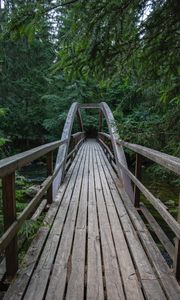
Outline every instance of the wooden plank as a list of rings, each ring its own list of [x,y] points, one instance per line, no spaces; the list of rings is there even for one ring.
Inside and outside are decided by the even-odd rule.
[[[74,208],[73,202],[71,197],[72,197],[74,189],[79,188],[80,183],[79,177],[79,173],[83,169],[82,158],[84,161],[84,150],[81,156],[79,156],[77,165],[75,171],[72,176],[69,182],[68,187],[63,197],[62,202],[57,215],[50,232],[46,243],[44,247],[40,258],[37,266],[30,281],[26,292],[24,296],[26,300],[31,299],[35,299],[39,300],[45,298],[45,293],[47,289],[48,280],[52,269],[58,247],[59,241],[61,237],[62,231],[65,225],[64,223],[66,219],[67,214],[69,214],[69,207],[73,206]],[[78,189],[76,192],[78,199]],[[50,297],[47,299],[56,299]],[[66,237],[67,239],[67,234]]]
[[[18,169],[39,158],[45,155],[49,152],[54,150],[61,145],[67,143],[67,139],[65,140],[63,140],[50,143],[37,147],[32,149],[13,156],[0,160],[0,177],[2,177],[6,175],[16,171]]]
[[[172,243],[166,235],[155,219],[143,203],[141,203],[140,206],[140,208],[143,214],[149,223],[152,229],[157,236],[160,241],[172,259],[174,258],[175,249],[173,244]]]
[[[129,178],[122,168],[120,168],[118,162],[120,162],[127,167],[127,163],[123,148],[122,146],[117,145],[116,141],[119,137],[118,132],[114,118],[112,113],[109,107],[105,102],[101,102],[100,106],[105,117],[108,127],[111,139],[111,141],[115,158],[118,174],[118,175],[122,182],[125,188],[125,189],[129,196],[132,201],[134,201],[134,196],[130,179]]]
[[[24,294],[27,286],[32,275],[36,265],[40,257],[41,252],[46,240],[53,222],[56,216],[61,203],[64,196],[68,187],[69,187],[69,183],[72,178],[77,170],[77,164],[79,164],[78,158],[82,154],[80,149],[79,154],[73,163],[66,176],[65,180],[63,184],[59,189],[58,194],[47,213],[45,218],[43,222],[43,226],[40,228],[29,249],[18,272],[16,280],[11,284],[5,296],[4,300],[20,300]]]
[[[82,185],[80,195],[78,212],[73,245],[71,261],[71,270],[68,275],[69,280],[68,281],[66,296],[67,300],[84,300],[84,283],[85,279],[84,275],[85,269],[86,244],[87,220],[87,208],[88,186],[89,164],[89,149],[90,143],[87,143],[86,162],[84,167],[84,171],[82,181]]]
[[[93,109],[101,107],[100,106],[100,104],[98,103],[80,103],[79,106],[80,109]]]
[[[119,188],[119,180],[107,160],[107,159],[101,149],[100,149],[103,159],[102,165],[109,185],[114,202],[119,216],[124,233],[125,234],[129,249],[137,270],[139,278],[141,282],[146,299],[166,299],[166,298],[162,290],[157,277],[156,276],[143,248],[133,227],[131,221],[123,204],[119,193],[117,189],[116,184],[117,184],[120,191],[122,190],[121,182]],[[132,202],[131,201],[133,209],[136,211],[134,207]],[[145,231],[145,226],[141,230]],[[114,177],[116,181],[114,183]]]
[[[104,170],[102,166],[102,161],[100,160],[101,152],[96,147],[96,158],[98,165],[99,172],[99,176],[101,180],[101,183],[105,200],[107,211],[109,218],[113,237],[116,249],[116,251],[119,263],[120,271],[122,277],[125,294],[127,299],[131,300],[140,299],[144,299],[137,277],[135,268],[134,267],[124,235],[114,204],[112,197],[111,192],[108,185],[107,178],[105,177]]]
[[[146,251],[149,260],[153,266],[157,277],[160,281],[165,293],[169,299],[179,299],[180,295],[180,289],[178,284],[174,276],[168,266],[160,251],[154,241],[147,229],[140,216],[134,207],[133,204],[127,195],[119,185],[119,181],[116,175],[112,169],[110,165],[109,166],[107,161],[106,164],[111,175],[114,183],[122,197],[124,205],[126,209],[126,216],[127,212],[135,229],[140,239],[142,244]],[[141,256],[141,262],[145,263],[144,262],[144,258],[143,260]],[[123,224],[125,223],[125,219],[123,216]],[[104,159],[106,162],[106,158],[104,155]],[[140,252],[137,251],[133,254]],[[118,204],[121,202],[117,202],[117,206]],[[155,286],[155,279],[154,281],[153,280]],[[122,214],[122,210],[120,209],[120,210]]]
[[[100,231],[102,250],[104,269],[105,274],[106,290],[107,298],[115,300],[118,299],[125,299],[119,268],[115,249],[112,235],[105,204],[104,199],[101,182],[100,180],[97,162],[95,158],[93,163],[94,173],[94,181],[96,194],[96,198],[98,211]],[[95,157],[95,151],[93,148],[93,157]]]
[[[5,231],[9,229],[9,228],[16,219],[16,210],[15,189],[15,173],[5,176],[2,180],[2,185],[3,205],[4,229]],[[8,277],[13,277],[17,271],[18,267],[18,258],[17,239],[17,235],[14,235],[10,242],[8,244],[5,250],[6,262],[6,273]]]
[[[104,298],[103,280],[102,273],[102,264],[100,238],[99,228],[98,221],[97,208],[95,190],[94,182],[93,165],[93,159],[92,146],[90,152],[90,163],[89,176],[88,199],[88,235],[87,258],[87,300],[95,300],[93,299],[103,300]]]
[[[66,282],[70,275],[72,268],[72,258],[71,251],[73,240],[74,235],[75,225],[78,209],[80,193],[81,192],[82,180],[84,172],[84,165],[86,162],[86,155],[87,147],[85,147],[85,151],[83,161],[81,158],[81,164],[76,184],[73,190],[71,197],[71,203],[68,212],[61,239],[57,252],[53,267],[53,269],[46,295],[46,299],[63,299],[65,290]],[[79,278],[79,273],[78,276]]]

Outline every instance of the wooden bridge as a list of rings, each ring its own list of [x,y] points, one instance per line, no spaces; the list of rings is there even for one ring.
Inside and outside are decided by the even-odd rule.
[[[5,278],[14,278],[9,288],[5,294],[4,299],[10,300],[19,299],[31,300],[50,299],[78,299],[108,299],[112,300],[121,299],[180,299],[180,290],[178,282],[180,278],[180,224],[171,215],[163,203],[153,195],[141,182],[141,160],[143,156],[180,175],[180,159],[142,146],[128,143],[119,139],[112,113],[106,103],[94,104],[83,104],[73,103],[68,113],[61,140],[47,144],[0,161],[0,177],[2,177],[3,193],[4,233],[0,239],[0,252],[5,255],[6,263]],[[47,154],[47,170],[48,176],[41,186],[40,190],[20,215],[16,215],[15,184],[15,174],[16,170],[37,159]],[[49,209],[40,228],[24,258],[22,263],[18,269],[18,243],[17,234],[22,225],[32,214],[40,204],[45,194],[49,205]],[[97,139],[87,139],[83,127],[81,116],[81,109],[99,109],[99,130]],[[158,212],[174,233],[176,237],[175,245],[171,242],[145,205],[140,202],[140,191]],[[135,176],[128,168],[123,148],[124,146],[136,153],[136,165]],[[73,123],[76,115],[79,121],[81,132],[71,135]],[[158,239],[172,264],[168,265],[156,243]],[[102,132],[102,121],[104,117],[107,122],[109,134]],[[55,168],[53,168],[53,151],[59,147]]]

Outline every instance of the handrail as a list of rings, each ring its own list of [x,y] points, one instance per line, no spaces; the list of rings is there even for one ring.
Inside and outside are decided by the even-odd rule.
[[[140,154],[145,157],[155,162],[172,171],[179,175],[180,175],[180,159],[178,158],[159,151],[146,147],[136,144],[129,143],[121,140],[119,141],[117,141],[117,143],[122,145],[135,152]]]
[[[178,158],[159,151],[143,146],[136,144],[134,144],[117,139],[116,142],[118,144],[122,146],[124,146],[133,151],[140,154],[145,157],[155,162],[172,171],[179,175],[180,175],[180,159]],[[110,140],[111,140],[111,136],[109,134],[102,132],[99,133]]]
[[[67,139],[64,139],[64,140],[52,142],[53,143],[48,143],[44,145],[40,146],[13,156],[0,160],[0,177],[3,177],[26,165],[31,162],[54,150],[61,145],[67,143]]]

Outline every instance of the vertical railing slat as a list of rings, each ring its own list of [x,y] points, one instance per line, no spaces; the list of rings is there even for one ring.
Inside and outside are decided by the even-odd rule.
[[[47,175],[50,176],[53,174],[53,153],[52,151],[48,153],[47,156]],[[52,183],[48,189],[47,194],[47,203],[50,204],[53,202],[53,194]]]
[[[141,181],[141,170],[142,156],[140,154],[136,153],[136,158],[135,171],[135,175],[138,180]],[[139,188],[135,185],[134,186],[134,206],[137,208],[139,208],[140,202],[140,192]]]

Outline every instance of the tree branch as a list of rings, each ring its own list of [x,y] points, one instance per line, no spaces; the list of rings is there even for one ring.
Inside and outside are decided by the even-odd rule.
[[[75,3],[76,2],[80,1],[78,0],[70,0],[70,1],[60,4],[55,5],[46,9],[44,12],[47,13],[51,11],[52,10],[54,10],[60,7],[68,6]]]

